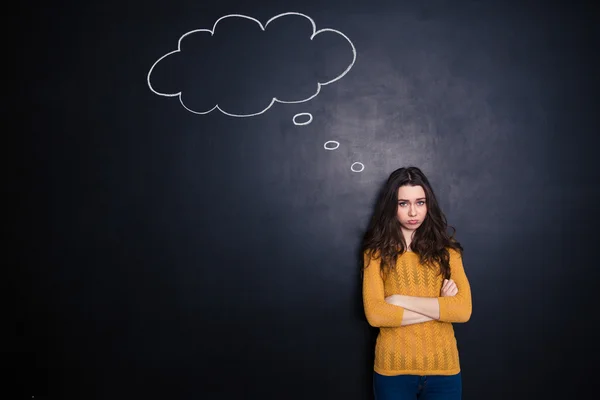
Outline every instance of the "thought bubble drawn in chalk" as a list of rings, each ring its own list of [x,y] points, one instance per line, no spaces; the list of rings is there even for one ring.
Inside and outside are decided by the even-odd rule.
[[[328,141],[324,144],[324,148],[327,150],[334,150],[336,149],[340,146],[339,142],[335,141]],[[333,143],[333,147],[331,146]]]
[[[361,172],[365,169],[364,164],[363,164],[359,162],[354,162],[350,167],[352,172]]]
[[[250,117],[262,114],[272,107],[276,103],[285,103],[287,104],[307,102],[315,98],[320,92],[322,87],[330,84],[340,79],[348,73],[353,66],[356,60],[356,51],[355,47],[348,37],[338,30],[327,28],[317,30],[315,22],[308,16],[304,14],[296,12],[285,12],[277,15],[268,20],[264,25],[256,19],[245,15],[237,14],[226,15],[220,18],[216,21],[211,29],[198,29],[190,31],[181,36],[178,41],[177,50],[172,51],[167,53],[158,59],[151,67],[147,75],[147,82],[148,86],[152,92],[160,96],[171,97],[177,97],[182,106],[188,111],[195,114],[207,114],[215,110],[219,110],[223,114],[234,117]],[[307,97],[294,100],[283,100],[276,97],[272,97],[268,105],[263,109],[257,112],[247,113],[237,113],[230,110],[226,110],[218,104],[210,108],[200,110],[191,108],[185,104],[182,98],[182,90],[174,92],[161,92],[155,89],[152,84],[152,75],[157,65],[170,56],[182,52],[181,46],[182,40],[191,35],[197,33],[209,33],[213,38],[217,24],[227,18],[239,18],[252,21],[258,25],[264,32],[270,23],[280,18],[294,16],[306,18],[312,27],[312,33],[309,37],[311,41],[318,35],[325,33],[339,35],[349,44],[352,52],[352,60],[343,72],[332,79],[324,82],[317,82],[316,91]],[[312,121],[312,115],[309,122],[300,123],[303,125]],[[295,116],[294,123],[298,125],[296,122]]]
[[[299,113],[293,116],[293,123],[298,126],[302,126],[310,124],[312,122],[313,118],[312,114],[308,113]],[[306,121],[298,122],[298,118],[300,117],[306,117],[308,118]]]

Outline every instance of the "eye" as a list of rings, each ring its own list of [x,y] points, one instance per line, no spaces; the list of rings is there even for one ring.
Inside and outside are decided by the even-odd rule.
[[[420,205],[424,205],[425,203],[425,201],[419,201],[418,204]]]
[[[399,206],[404,207],[406,204],[406,202],[399,202]]]

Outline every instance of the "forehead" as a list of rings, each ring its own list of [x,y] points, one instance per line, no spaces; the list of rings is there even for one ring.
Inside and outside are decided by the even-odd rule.
[[[420,185],[416,186],[404,185],[406,186],[401,186],[398,190],[398,199],[413,200],[426,197],[424,189]]]

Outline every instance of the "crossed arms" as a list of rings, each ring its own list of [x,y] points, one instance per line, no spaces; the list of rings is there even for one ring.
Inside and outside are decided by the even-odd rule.
[[[396,327],[436,320],[444,322],[464,323],[470,319],[472,309],[470,285],[465,273],[460,255],[451,249],[450,254],[451,279],[444,282],[438,297],[422,297],[397,294],[385,297],[384,284],[380,274],[380,259],[371,258],[370,263],[364,270],[363,283],[363,303],[367,320],[372,327]],[[367,261],[367,256],[365,256],[365,264]]]

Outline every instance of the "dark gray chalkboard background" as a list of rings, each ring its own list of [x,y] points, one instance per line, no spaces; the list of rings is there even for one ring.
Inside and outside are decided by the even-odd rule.
[[[597,166],[599,33],[593,7],[580,3],[545,5],[514,1],[254,1],[109,1],[27,5],[10,40],[16,46],[18,92],[5,93],[17,108],[7,116],[19,122],[7,134],[17,145],[8,147],[7,221],[12,240],[5,243],[10,298],[5,308],[4,375],[27,398],[127,400],[158,399],[369,399],[374,333],[364,319],[360,294],[358,248],[378,187],[397,166],[417,165],[428,174],[447,215],[466,251],[465,266],[473,288],[473,319],[456,327],[463,371],[465,400],[569,399],[594,382],[590,366],[597,364],[597,333],[588,324],[597,319],[599,174]],[[158,96],[147,87],[146,74],[157,59],[176,48],[179,37],[192,29],[211,28],[218,18],[236,12],[263,21],[286,11],[304,12],[321,28],[333,28],[349,36],[356,49],[356,63],[343,78],[327,86],[310,102],[277,105],[251,118],[234,118],[216,111],[202,116],[186,111],[176,98]],[[306,47],[296,42],[309,32],[307,21],[277,25],[278,32],[259,40],[251,23],[228,22],[230,52],[204,38],[190,44],[188,56],[157,72],[156,83],[167,90],[181,86],[197,108],[221,102],[242,113],[260,110],[273,95],[300,98],[314,92],[316,81],[338,75],[353,58],[348,43],[330,34]],[[297,113],[312,113],[312,123],[302,126],[292,123]],[[365,165],[358,174],[349,168],[357,160]],[[329,140],[340,142],[337,150],[323,149]]]

